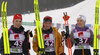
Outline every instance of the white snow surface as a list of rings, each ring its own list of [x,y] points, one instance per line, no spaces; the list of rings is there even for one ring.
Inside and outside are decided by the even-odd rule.
[[[95,6],[96,0],[91,0],[93,1],[89,0],[85,0],[71,7],[59,9],[47,11],[41,12],[40,13],[41,24],[43,21],[43,17],[47,16],[51,16],[53,19],[53,23],[59,23],[64,24],[64,21],[62,17],[63,17],[63,12],[67,12],[70,17],[69,21],[69,25],[74,24],[76,24],[76,20],[78,16],[78,15],[83,14],[87,17],[86,24],[94,24],[95,12]],[[35,14],[33,13],[29,13],[31,14],[26,14],[22,15],[23,19],[23,22],[33,22],[35,19]],[[33,32],[33,36],[34,34],[34,28],[35,30],[36,26],[26,26],[22,25],[25,27],[25,31],[28,30],[32,30]],[[13,16],[9,16],[7,17],[8,19],[8,27],[9,29],[12,24],[12,22]],[[36,55],[36,54],[33,50],[32,46],[33,46],[32,42],[33,40],[31,39],[34,39],[30,37],[31,48],[30,53],[32,55]],[[1,29],[0,33],[3,33],[2,32],[2,22],[0,22],[0,31]],[[68,50],[66,46],[65,45],[65,49],[64,49],[66,54],[68,54]],[[93,49],[91,46],[91,54],[93,55]],[[72,47],[73,53],[74,51],[74,47]],[[58,31],[60,32],[63,30],[61,29]],[[1,34],[0,35],[1,37]],[[100,52],[99,53],[100,55]]]

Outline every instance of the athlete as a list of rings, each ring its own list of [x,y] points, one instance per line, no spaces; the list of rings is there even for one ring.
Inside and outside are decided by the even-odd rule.
[[[66,46],[68,46],[67,41],[68,38],[71,38],[71,43],[72,47],[74,43],[75,45],[75,50],[73,55],[91,55],[90,47],[89,46],[93,47],[93,37],[94,37],[93,33],[91,29],[88,29],[90,28],[85,25],[86,23],[86,17],[83,15],[79,15],[77,19],[77,22],[75,26],[75,29],[72,30],[70,36],[71,37],[67,37],[65,43],[66,41]]]
[[[15,14],[13,18],[13,26],[12,24],[9,30],[8,29],[9,34],[8,32],[9,36],[9,41],[10,45],[9,43],[10,47],[10,52],[11,54],[9,55],[24,55],[22,54],[26,55],[29,55],[28,50],[28,49],[27,45],[28,47],[27,42],[27,36],[25,34],[27,33],[24,31],[24,27],[22,25],[22,15],[20,14]],[[3,38],[3,34],[0,40],[0,51],[1,55],[5,55],[4,52]]]
[[[58,33],[58,28],[56,27],[52,27],[52,17],[48,16],[46,16],[45,18],[44,16],[43,23],[42,33],[43,31],[42,35],[43,34],[44,45],[45,49],[44,47],[45,53],[45,55],[58,55],[62,54],[61,51],[61,47],[62,43],[60,42],[62,42],[62,38],[59,32]],[[33,49],[37,54],[38,55],[39,55],[39,51],[41,51],[41,49],[37,46],[39,45],[38,42],[37,32],[36,31],[38,29],[35,29],[35,36],[34,34],[33,41]]]

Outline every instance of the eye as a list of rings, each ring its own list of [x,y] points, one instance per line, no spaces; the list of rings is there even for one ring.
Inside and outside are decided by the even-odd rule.
[[[18,22],[18,20],[14,21],[17,22]]]
[[[79,20],[76,21],[79,22]]]
[[[21,21],[20,21],[18,22],[23,22]]]
[[[45,24],[47,24],[46,22]]]
[[[79,21],[82,22],[82,20]]]

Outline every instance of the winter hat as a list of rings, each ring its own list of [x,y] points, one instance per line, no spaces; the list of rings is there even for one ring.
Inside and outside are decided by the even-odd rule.
[[[79,15],[77,19],[79,18],[83,19],[86,24],[86,17],[83,15]]]
[[[48,16],[46,16],[45,18],[44,16],[43,23],[45,22],[49,22],[47,21],[52,22],[52,17]]]
[[[20,14],[15,14],[13,18],[13,23],[15,19],[21,19],[22,21],[22,15]]]

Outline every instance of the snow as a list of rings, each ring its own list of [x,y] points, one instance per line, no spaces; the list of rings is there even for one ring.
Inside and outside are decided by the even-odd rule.
[[[79,3],[74,6],[66,8],[59,9],[47,11],[41,12],[40,13],[41,24],[43,21],[43,17],[47,16],[51,16],[53,19],[53,23],[59,23],[64,24],[64,20],[62,19],[63,13],[63,12],[67,12],[70,17],[69,21],[69,25],[74,24],[76,24],[76,20],[78,15],[80,14],[84,14],[87,18],[86,24],[90,24],[94,25],[95,10],[95,6],[96,0],[91,0],[93,1],[89,0],[84,0],[84,1]],[[25,14],[21,15],[23,16],[23,22],[33,22],[35,19],[35,14],[33,13],[29,13],[31,14]],[[7,17],[8,19],[8,27],[9,29],[12,24],[12,22],[13,16],[9,16]],[[25,30],[29,30],[28,29],[33,31],[33,35],[34,33],[34,28],[35,30],[36,26],[26,26],[22,25],[25,27]],[[32,55],[34,54],[35,55],[37,54],[33,51],[32,44],[32,38],[30,37],[31,48],[30,53]],[[65,45],[65,52],[67,55],[68,52],[68,50]],[[0,28],[1,26],[0,30],[2,30],[2,24],[0,21]],[[92,54],[93,52],[93,48],[91,48],[91,54],[94,55]],[[74,47],[72,47],[73,53],[74,51]],[[62,29],[59,30],[62,31]],[[1,34],[2,32],[3,31],[0,32]]]

